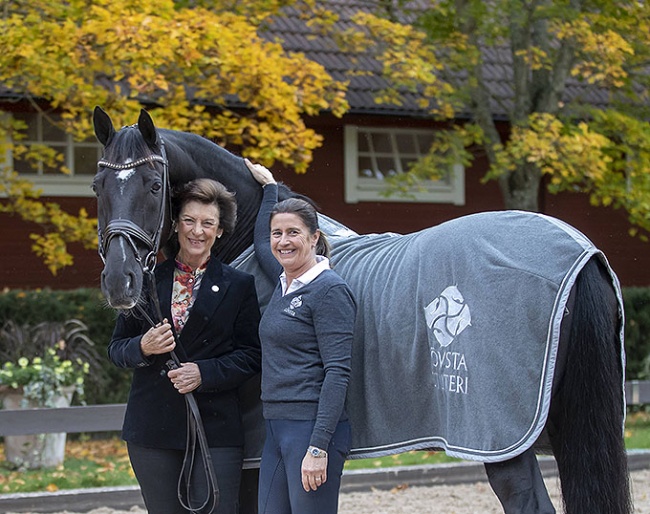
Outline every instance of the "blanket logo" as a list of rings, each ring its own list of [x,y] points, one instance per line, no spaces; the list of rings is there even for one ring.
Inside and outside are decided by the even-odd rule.
[[[464,298],[456,286],[448,286],[441,294],[425,307],[425,315],[427,326],[433,331],[433,335],[441,346],[445,347],[449,346],[460,333],[466,328],[471,325],[471,316],[469,307],[465,302]]]
[[[456,286],[449,286],[441,294],[425,307],[425,317],[429,332],[430,354],[434,387],[447,393],[468,394],[468,368],[464,353],[446,349],[471,323],[470,310],[462,295]],[[436,347],[437,341],[441,348]]]

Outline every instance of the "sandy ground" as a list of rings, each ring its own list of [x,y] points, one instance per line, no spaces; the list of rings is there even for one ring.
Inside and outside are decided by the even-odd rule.
[[[381,491],[377,490],[366,492],[346,493],[341,496],[339,514],[402,514],[406,513],[431,514],[498,514],[503,512],[487,482],[465,485],[397,488],[390,491]],[[636,514],[650,514],[650,469],[630,473]],[[561,513],[557,479],[553,477],[545,482],[556,507]],[[126,511],[103,508],[97,508],[88,514],[145,514],[144,510],[137,508]],[[77,514],[66,511],[57,514]]]

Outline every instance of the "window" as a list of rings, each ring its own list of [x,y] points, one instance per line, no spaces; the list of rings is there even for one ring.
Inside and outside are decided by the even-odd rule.
[[[464,167],[459,164],[454,166],[443,179],[423,184],[424,190],[415,188],[407,198],[397,194],[387,197],[380,194],[387,189],[383,177],[407,171],[410,163],[417,160],[428,152],[433,140],[434,131],[422,129],[406,129],[345,126],[345,200],[349,203],[356,203],[362,201],[401,201],[464,204]]]
[[[74,141],[71,135],[67,134],[50,122],[51,116],[47,117],[40,113],[13,113],[14,118],[23,120],[27,124],[26,138],[18,143],[27,145],[34,144],[41,144],[52,148],[63,155],[65,166],[71,171],[70,175],[63,174],[56,169],[48,168],[43,162],[39,162],[36,168],[24,160],[13,158],[13,169],[26,178],[32,180],[37,188],[42,189],[44,195],[59,196],[93,196],[90,186],[97,167],[97,161],[101,158],[102,147],[93,136],[82,142]]]

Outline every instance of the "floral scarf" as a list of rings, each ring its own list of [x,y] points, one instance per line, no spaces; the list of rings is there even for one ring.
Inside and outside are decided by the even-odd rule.
[[[174,279],[173,284],[171,307],[172,317],[176,333],[180,334],[187,321],[192,307],[198,293],[203,276],[209,260],[208,258],[200,267],[195,270],[179,261],[175,261]]]

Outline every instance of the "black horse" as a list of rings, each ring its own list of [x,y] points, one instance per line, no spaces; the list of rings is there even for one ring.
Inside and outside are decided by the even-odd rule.
[[[452,455],[484,461],[489,481],[507,513],[553,513],[535,457],[535,450],[550,449],[557,459],[566,513],[626,514],[632,511],[623,434],[625,407],[623,388],[622,311],[619,286],[604,257],[576,230],[556,220],[532,214],[508,211],[467,217],[412,235],[357,236],[333,220],[321,218],[334,247],[332,263],[351,285],[359,302],[360,328],[353,355],[354,366],[349,399],[353,431],[353,458],[440,447]],[[157,128],[143,109],[137,124],[115,131],[109,116],[98,107],[94,113],[95,134],[105,148],[93,186],[98,196],[98,223],[100,250],[105,263],[100,285],[111,307],[127,310],[146,300],[141,293],[144,272],[154,265],[155,255],[170,237],[169,188],[199,177],[214,178],[236,193],[239,217],[236,231],[213,251],[219,259],[255,273],[262,305],[272,285],[257,269],[252,248],[254,221],[263,194],[242,160],[200,136]],[[480,355],[481,366],[472,367],[461,348],[463,333],[495,330],[502,334],[507,326],[515,326],[513,340],[539,332],[521,354],[538,353],[542,363],[539,373],[520,359],[514,372],[509,372],[490,345]],[[491,270],[469,269],[471,281],[497,284],[485,298],[463,298],[458,271],[462,246],[469,246],[469,266],[479,265],[481,246],[490,247],[491,253],[483,259]],[[478,383],[506,423],[503,427],[482,418],[482,405],[471,402],[467,389]],[[431,301],[420,288],[434,275],[454,274],[452,285]],[[560,266],[557,283],[537,267],[560,260],[573,250],[577,255]],[[484,447],[455,438],[458,427],[474,425]],[[451,247],[443,260],[449,266],[431,265],[431,256],[444,239]],[[511,434],[510,419],[526,412],[523,433]],[[504,306],[499,291],[511,284],[512,302]],[[487,320],[480,312],[489,304],[502,310]],[[532,402],[517,393],[533,381]],[[543,314],[546,294],[549,298],[549,315]],[[505,343],[508,359],[517,349]],[[281,198],[295,194],[281,186]],[[520,291],[533,288],[532,301]],[[407,345],[406,358],[395,348]],[[397,394],[397,407],[386,399]],[[386,432],[397,440],[381,440]],[[471,318],[470,303],[477,316]],[[398,275],[394,284],[388,277]]]

